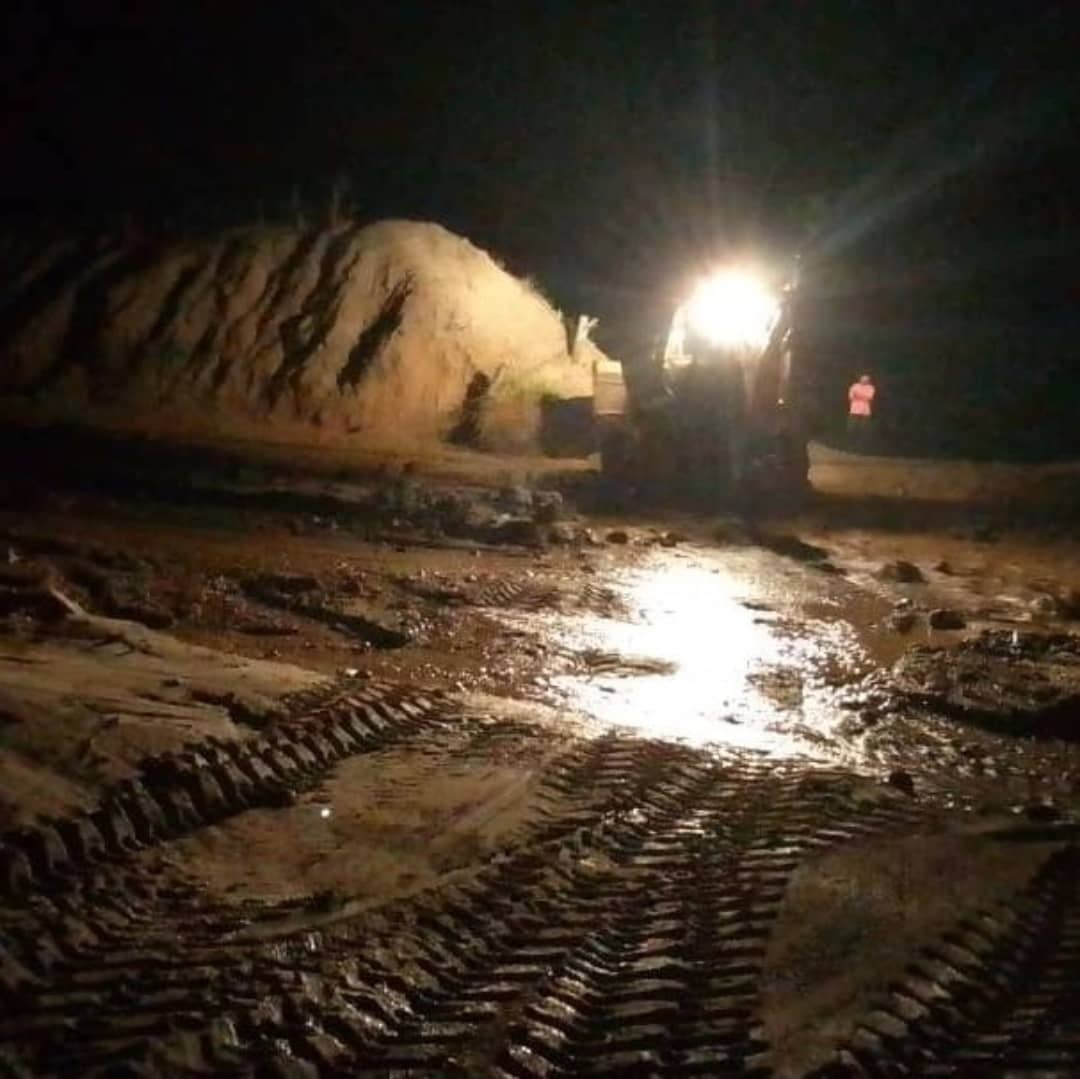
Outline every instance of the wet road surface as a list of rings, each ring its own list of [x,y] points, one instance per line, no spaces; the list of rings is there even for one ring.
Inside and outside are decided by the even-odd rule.
[[[106,788],[96,809],[3,835],[0,847],[0,1066],[36,1075],[506,1076],[792,1074],[1014,1074],[1076,1075],[1080,1069],[1077,854],[1068,832],[1008,833],[1030,852],[1031,871],[1012,892],[975,891],[952,921],[912,946],[900,968],[872,972],[873,991],[829,1008],[828,1039],[796,1068],[778,1049],[763,980],[800,973],[773,969],[776,941],[792,932],[788,888],[831,856],[924,836],[960,836],[976,817],[949,811],[995,790],[1028,799],[1062,779],[1062,750],[968,732],[934,714],[890,713],[871,724],[846,701],[905,646],[881,626],[892,605],[880,592],[755,548],[690,548],[649,551],[632,564],[584,576],[518,575],[481,598],[506,630],[538,637],[556,660],[537,689],[548,708],[421,689],[404,680],[353,677],[291,697],[281,715],[241,744],[208,739],[143,763],[133,779]],[[879,781],[903,767],[915,791]],[[901,912],[917,926],[920,909],[906,893]],[[913,877],[908,892],[944,882]],[[261,876],[237,868],[256,857]]]
[[[621,617],[531,615],[531,627],[559,643],[585,670],[580,674],[560,675],[550,680],[571,710],[648,735],[701,746],[716,745],[781,754],[807,752],[828,737],[837,723],[836,690],[868,673],[894,645],[879,627],[890,605],[844,582],[791,565],[771,553],[750,549],[720,553],[704,550],[653,553],[634,569],[620,573],[614,586],[623,612]]]

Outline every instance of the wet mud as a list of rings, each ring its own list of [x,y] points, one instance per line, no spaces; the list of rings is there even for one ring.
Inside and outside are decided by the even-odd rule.
[[[53,795],[0,827],[0,1075],[307,1076],[1076,1075],[1080,1070],[1077,835],[1080,830],[1080,758],[1074,728],[1077,652],[1062,609],[1016,624],[972,613],[980,591],[911,552],[799,530],[635,521],[546,520],[470,539],[398,513],[364,532],[350,515],[245,509],[241,519],[176,510],[164,525],[142,506],[81,496],[60,512],[6,513],[2,534],[0,764],[55,783]],[[39,739],[42,715],[80,697],[83,673],[59,638],[86,624],[124,627],[136,674],[96,747],[104,763],[73,765]],[[158,746],[131,717],[148,698],[184,724]],[[935,629],[928,613],[964,606],[967,629]],[[227,664],[264,664],[230,685]],[[48,668],[53,689],[15,674]]]

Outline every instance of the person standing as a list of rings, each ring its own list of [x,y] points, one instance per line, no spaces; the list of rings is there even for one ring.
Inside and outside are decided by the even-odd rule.
[[[864,374],[850,386],[848,393],[849,404],[848,421],[849,440],[855,449],[863,450],[867,448],[876,390],[869,374]]]

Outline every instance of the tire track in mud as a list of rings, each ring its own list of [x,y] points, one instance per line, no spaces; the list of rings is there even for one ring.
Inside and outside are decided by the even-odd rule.
[[[471,878],[321,930],[295,929],[276,940],[243,936],[244,910],[207,902],[192,890],[164,889],[137,903],[105,873],[51,908],[48,921],[83,924],[83,938],[66,938],[53,964],[33,970],[0,1024],[0,1043],[18,1046],[37,1074],[95,1074],[249,1073],[273,1061],[278,1075],[437,1074],[565,1075],[593,1073],[714,1074],[717,1058],[741,1070],[763,1048],[752,1036],[757,977],[768,931],[790,873],[804,853],[868,834],[910,827],[919,810],[906,804],[865,808],[847,794],[843,775],[710,756],[673,745],[609,735],[557,754],[542,774],[536,815]],[[43,928],[41,918],[23,922],[24,935]]]
[[[623,597],[614,589],[589,582],[576,591],[569,591],[553,585],[530,581],[511,581],[501,579],[482,584],[468,595],[468,601],[476,606],[494,608],[512,608],[533,613],[579,611],[612,618],[627,618],[628,608]]]
[[[167,918],[163,929],[156,929],[153,920],[147,921],[146,904],[117,904],[115,895],[147,895],[147,881],[113,874],[111,878],[99,872],[90,874],[79,889],[71,889],[54,904],[47,900],[38,903],[35,911],[4,917],[4,988],[23,991],[46,984],[54,971],[75,960],[111,969],[115,955],[109,954],[111,946],[127,940],[126,950],[171,972],[176,963],[165,958],[174,951],[176,927]],[[213,940],[236,925],[238,911],[223,919],[196,902],[191,910],[174,915],[180,926],[203,923],[206,939]],[[168,911],[174,900],[184,898],[180,893],[162,894],[156,892],[152,894],[155,909]],[[75,939],[71,939],[72,919],[81,913],[83,920],[76,928]],[[148,993],[146,973],[126,979],[141,982]],[[191,932],[180,932],[180,937],[197,946]],[[566,772],[567,782],[574,783],[574,772]],[[119,922],[118,935],[110,931],[114,922]],[[179,963],[180,970],[189,964],[187,958]],[[125,1001],[121,1010],[127,1010],[131,1002]]]
[[[184,936],[172,923],[155,945],[155,917],[185,895],[183,888],[161,885],[150,872],[131,864],[134,855],[257,806],[288,804],[297,789],[319,782],[341,758],[382,748],[423,729],[437,728],[447,712],[445,699],[375,682],[332,686],[291,698],[291,715],[255,738],[234,744],[210,739],[179,753],[147,760],[136,778],[115,785],[94,810],[5,834],[0,845],[0,882],[5,902],[0,908],[0,1015],[27,1018],[26,1006],[66,968],[85,954],[109,953],[117,946],[153,956],[155,947],[166,956]],[[48,1007],[34,1020],[52,1030]]]
[[[11,831],[0,836],[0,894],[10,899],[38,890],[64,888],[89,868],[105,861],[127,858],[136,851],[191,832],[252,807],[288,805],[296,789],[314,784],[344,757],[381,748],[412,735],[447,715],[446,699],[438,694],[406,691],[386,683],[365,682],[290,701],[290,715],[253,738],[237,742],[211,738],[190,745],[182,751],[145,759],[134,777],[119,782],[105,791],[96,809]]]
[[[41,1075],[484,1075],[509,1076],[765,1074],[768,1057],[757,1026],[758,982],[767,939],[790,875],[806,855],[864,837],[909,830],[931,811],[911,802],[860,803],[845,772],[734,755],[724,756],[613,734],[556,748],[542,765],[533,812],[477,872],[376,911],[305,925],[275,925],[280,909],[218,901],[117,858],[74,864],[0,913],[0,1051]],[[1080,1068],[1077,989],[1080,984],[1080,894],[1077,851],[1056,854],[1016,904],[968,919],[920,957],[823,1075],[1074,1073]],[[357,714],[431,756],[430,770],[499,742],[503,723],[452,716],[444,702],[367,682],[296,700],[296,713],[266,736],[288,733],[301,746],[315,729],[333,743],[333,724],[352,729]],[[336,761],[319,759],[313,743],[314,776],[325,775]],[[313,765],[280,749],[297,776]]]
[[[459,963],[456,979],[436,974],[436,988],[414,1004],[412,1017],[350,1068],[380,1074],[430,1074],[434,1063],[458,1060],[449,1074],[541,1075],[640,1072],[644,1044],[672,1043],[666,1054],[653,1055],[663,1074],[714,1074],[719,1042],[733,1062],[755,1048],[744,1022],[767,933],[789,873],[804,850],[843,841],[861,833],[911,824],[908,812],[883,811],[878,820],[851,828],[836,820],[839,804],[829,791],[810,812],[799,774],[792,774],[781,797],[769,772],[712,761],[707,769],[682,759],[626,813],[599,819],[584,844],[580,828],[573,833],[582,857],[565,859],[566,840],[551,845],[562,866],[520,858],[469,894],[449,925],[440,911],[441,934],[427,933],[426,948],[437,942],[440,951],[426,969],[439,973]],[[631,1018],[656,1010],[654,983],[664,976],[681,990],[679,1015],[667,1027],[639,1023],[628,1043],[610,1044]],[[801,805],[802,836],[777,852],[773,828],[789,818],[793,803]],[[647,950],[637,990],[626,988],[626,973],[617,962],[637,945]],[[563,1027],[534,1011],[552,1000],[562,1001]],[[764,825],[759,849],[746,849],[755,821]],[[761,789],[755,805],[747,801],[748,782]],[[495,1064],[485,1044],[502,1049]],[[523,871],[540,877],[523,882]],[[685,972],[681,983],[669,970]]]
[[[141,988],[139,1002],[151,1012],[150,1030],[158,1022],[153,1002],[163,997],[172,1000],[174,1009],[180,1007],[181,998],[188,1001],[204,1000],[206,996],[205,974],[199,974],[202,982],[183,991],[188,981],[187,970],[193,965],[198,974],[210,962],[218,968],[218,973],[226,974],[229,969],[238,970],[243,980],[245,967],[251,965],[251,959],[229,959],[228,949],[214,949],[210,944],[227,926],[211,920],[197,935],[204,939],[201,945],[188,931],[183,960],[166,958],[174,949],[162,944],[175,929],[168,923],[157,931],[139,920],[132,928],[141,965],[139,973],[125,972],[127,960],[121,953],[117,970],[117,957],[94,947],[81,961],[80,968],[90,967],[92,977],[97,970],[108,970],[107,981],[111,983],[113,974],[121,973],[121,983],[139,981]],[[592,751],[579,755],[557,774],[557,778],[572,784],[581,773],[590,770]],[[134,1001],[123,995],[117,1005],[117,1016],[130,1024]],[[83,1064],[95,1059],[93,1046],[84,1046],[70,1058]],[[571,818],[557,834],[563,834],[577,826],[578,820]],[[103,1011],[103,1000],[97,999],[94,1010],[99,1017]],[[210,948],[210,954],[204,958],[199,955],[199,948]],[[192,923],[194,917],[178,917],[180,923]],[[72,977],[80,985],[82,975],[78,970]],[[373,976],[386,977],[387,971],[374,971]],[[281,988],[281,976],[274,976],[274,982]],[[619,778],[625,778],[626,770],[621,768]],[[198,908],[190,914],[198,918]],[[300,955],[293,962],[298,962],[306,956]],[[63,1061],[59,1070],[65,1073]],[[76,1068],[71,1074],[82,1074]]]
[[[1013,901],[965,918],[917,956],[877,1009],[867,1015],[833,1062],[813,1074],[820,1079],[853,1076],[1036,1076],[1066,1079],[1080,1074],[1080,849],[1073,844],[1051,855],[1031,883]]]
[[[636,753],[612,742],[564,770],[556,785],[594,781],[598,789],[611,791],[606,806],[584,825],[575,811],[551,820],[548,827],[511,853],[508,860],[463,894],[453,927],[443,917],[430,925],[442,953],[452,950],[458,970],[421,1001],[416,1017],[401,1027],[360,1070],[422,1073],[437,1059],[453,1059],[458,1037],[467,1032],[468,1042],[482,1045],[497,1038],[507,1012],[516,1010],[520,998],[544,994],[544,975],[549,963],[604,931],[605,923],[626,900],[628,879],[623,875],[648,837],[676,826],[714,783],[718,765],[697,769],[665,768],[648,747]],[[459,1070],[472,1075],[479,1061],[459,1060]]]

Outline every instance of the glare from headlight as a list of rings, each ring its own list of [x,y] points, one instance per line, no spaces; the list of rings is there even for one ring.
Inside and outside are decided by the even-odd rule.
[[[779,315],[779,301],[763,282],[750,273],[738,270],[725,270],[705,279],[698,285],[687,304],[686,313],[689,327],[715,347],[749,350],[762,349],[766,346]]]

